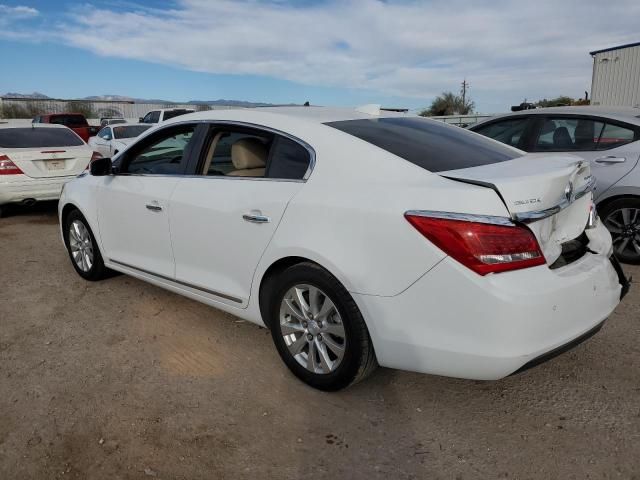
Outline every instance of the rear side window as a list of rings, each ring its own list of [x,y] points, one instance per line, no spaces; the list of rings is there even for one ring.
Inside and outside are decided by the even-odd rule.
[[[29,127],[27,128],[14,128],[0,129],[0,147],[5,148],[32,148],[80,146],[85,143],[73,132],[65,128],[47,128]]]
[[[303,179],[309,167],[310,161],[310,153],[305,147],[294,141],[284,137],[277,137],[273,146],[266,176],[267,178],[282,179],[293,179],[298,180]]]
[[[450,126],[433,120],[411,117],[367,119],[332,122],[326,124],[390,152],[414,164],[432,172],[436,172],[468,168],[501,162],[513,159],[522,155],[508,147],[458,127]]]
[[[602,150],[617,147],[634,141],[635,133],[632,129],[612,124],[606,124],[600,136],[597,149]]]

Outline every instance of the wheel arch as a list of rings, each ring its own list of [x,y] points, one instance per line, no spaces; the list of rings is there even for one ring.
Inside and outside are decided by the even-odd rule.
[[[66,246],[66,237],[64,229],[65,224],[67,219],[71,212],[75,210],[79,211],[86,221],[93,234],[96,239],[99,248],[103,248],[101,242],[96,235],[96,228],[91,219],[76,203],[72,202],[66,202],[60,212],[60,229],[63,241]]]
[[[604,210],[609,204],[615,201],[623,199],[640,199],[640,191],[639,194],[627,193],[621,193],[608,196],[597,203],[597,209],[600,211]]]
[[[268,305],[266,295],[270,282],[276,278],[278,274],[290,267],[302,263],[313,263],[326,271],[334,277],[349,291],[348,287],[344,283],[339,275],[336,275],[333,271],[317,261],[304,256],[294,255],[282,257],[272,262],[261,277],[258,290],[258,304],[261,317],[266,327],[270,329],[269,321],[269,317],[266,310]]]

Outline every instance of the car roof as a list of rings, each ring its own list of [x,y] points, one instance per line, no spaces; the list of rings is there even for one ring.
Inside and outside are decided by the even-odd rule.
[[[197,112],[176,117],[164,122],[165,124],[189,120],[221,120],[227,117],[242,117],[258,119],[265,119],[271,116],[285,117],[291,120],[300,121],[317,124],[321,124],[329,122],[365,119],[414,116],[404,113],[400,113],[382,110],[379,114],[368,114],[353,108],[326,107],[314,106],[287,106],[285,107],[261,107],[241,109],[219,109]]]
[[[0,128],[4,129],[17,128],[38,128],[36,129],[45,128],[62,128],[69,129],[64,125],[59,124],[39,123],[26,123],[22,124],[12,123],[0,123]]]
[[[586,115],[602,117],[640,125],[640,108],[630,107],[594,106],[566,106],[564,107],[550,107],[519,111],[496,115],[476,124],[479,125],[483,123],[506,117],[524,115],[545,115],[556,114]]]
[[[143,126],[148,128],[152,128],[155,124],[148,124],[136,122],[124,122],[126,123],[121,123],[105,125],[106,126],[102,128],[111,127],[109,128],[114,128],[128,126]]]

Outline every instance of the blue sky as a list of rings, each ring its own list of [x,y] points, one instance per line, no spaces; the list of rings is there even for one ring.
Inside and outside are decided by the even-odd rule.
[[[350,1],[217,0],[135,1],[60,1],[0,0],[0,56],[2,63],[0,93],[38,91],[53,97],[70,98],[106,94],[185,101],[193,99],[211,100],[219,98],[280,103],[312,101],[316,105],[356,105],[370,102],[416,109],[428,105],[435,96],[445,90],[457,91],[464,77],[471,85],[470,94],[480,112],[500,112],[526,98],[530,100],[561,95],[582,96],[590,87],[592,61],[588,51],[640,40],[636,19],[640,18],[640,1],[618,0],[604,4],[599,0],[540,0],[533,2],[516,0]]]

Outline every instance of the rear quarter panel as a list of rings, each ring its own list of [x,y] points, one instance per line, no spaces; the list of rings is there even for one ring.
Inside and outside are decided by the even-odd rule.
[[[291,201],[275,234],[258,267],[254,286],[258,285],[266,269],[278,259],[289,256],[301,256],[317,262],[338,278],[349,291],[369,295],[392,296],[402,292],[444,258],[445,254],[429,242],[411,226],[403,216],[407,210],[434,210],[504,216],[508,214],[505,207],[493,190],[445,179],[345,133],[323,126],[327,131],[319,131],[304,139],[314,146],[316,153],[316,166],[308,181]]]

